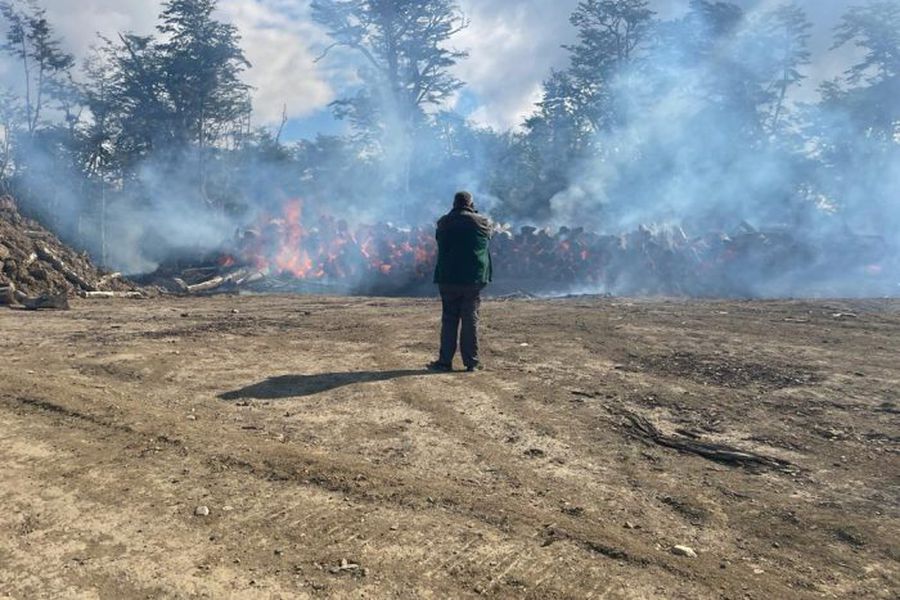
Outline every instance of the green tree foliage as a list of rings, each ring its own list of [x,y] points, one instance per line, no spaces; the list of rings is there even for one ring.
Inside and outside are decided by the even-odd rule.
[[[195,180],[195,192],[203,202],[220,206],[226,199],[210,196],[209,177],[222,165],[220,159],[224,147],[238,143],[247,130],[251,109],[249,86],[242,81],[242,72],[250,66],[243,53],[236,27],[216,20],[214,0],[170,0],[164,4],[158,27],[159,38],[124,34],[116,40],[105,40],[86,70],[90,75],[84,94],[95,118],[89,129],[93,156],[116,155],[116,161],[107,160],[105,164],[118,165],[122,182],[135,181],[144,162],[153,158],[161,168],[180,179],[189,176]]]
[[[649,9],[648,0],[581,0],[570,20],[577,32],[578,43],[567,47],[571,54],[571,65],[569,69],[577,114],[592,132],[607,130],[625,121],[624,108],[617,101],[621,95],[617,89],[624,84],[623,78],[635,75],[635,63],[644,58],[652,31],[654,13]]]
[[[425,158],[441,133],[433,114],[464,85],[450,71],[467,53],[450,46],[451,39],[468,25],[455,0],[314,0],[311,5],[313,19],[325,28],[332,41],[321,57],[336,49],[346,50],[357,62],[360,87],[332,104],[336,117],[348,121],[353,130],[357,156],[362,170],[368,170],[378,163],[384,175],[378,179],[381,188],[369,192],[394,197],[400,217],[409,219],[419,213],[423,196],[429,197],[428,190],[416,186],[438,164]]]
[[[240,39],[235,26],[216,20],[213,15],[217,0],[169,0],[164,5],[158,30],[164,41],[157,46],[159,76],[165,103],[171,115],[173,141],[177,144],[192,144],[202,147],[217,144],[226,136],[241,128],[250,112],[249,86],[241,80],[242,72],[250,66],[240,46]]]
[[[761,45],[772,53],[775,73],[768,90],[772,94],[768,109],[768,129],[770,133],[777,134],[783,125],[788,107],[787,102],[788,93],[794,87],[801,84],[806,78],[802,70],[809,65],[811,55],[808,47],[811,25],[805,12],[794,2],[789,2],[764,15],[762,26]]]
[[[439,106],[462,87],[462,82],[452,75],[450,69],[467,54],[448,45],[451,39],[467,26],[455,0],[314,0],[312,4],[313,18],[327,30],[333,41],[331,48],[341,47],[350,49],[363,59],[358,73],[365,86],[354,96],[337,101],[334,105],[339,116],[348,118],[358,132],[368,135],[390,128],[393,135],[401,131],[409,132],[422,123],[429,107]]]
[[[864,53],[859,62],[851,66],[842,77],[823,86],[822,91],[826,105],[841,106],[857,126],[865,129],[885,143],[896,143],[900,121],[900,103],[896,102],[900,94],[900,5],[891,1],[875,1],[853,9],[845,15],[836,32],[835,49],[852,44]]]
[[[646,56],[652,37],[654,15],[646,0],[581,0],[570,19],[577,32],[577,44],[564,47],[570,52],[570,65],[565,71],[555,70],[543,84],[542,96],[535,113],[524,122],[525,135],[520,138],[521,148],[513,152],[520,177],[507,181],[509,187],[495,189],[506,200],[508,213],[513,216],[524,215],[549,216],[551,198],[571,185],[571,173],[581,169],[585,159],[603,152],[603,134],[626,124],[630,107],[624,100],[639,77],[640,63]],[[508,154],[502,160],[510,161]]]
[[[6,37],[2,49],[12,60],[18,84],[3,96],[4,140],[1,176],[3,187],[9,190],[27,189],[36,207],[53,226],[63,222],[63,206],[71,201],[71,192],[58,188],[59,177],[71,177],[76,181],[77,127],[80,100],[73,78],[74,56],[63,50],[43,8],[30,1],[0,1],[0,16],[6,25]]]
[[[48,98],[64,105],[70,105],[72,88],[71,71],[75,63],[73,55],[63,51],[46,17],[46,11],[32,2],[0,1],[0,14],[7,23],[6,41],[2,46],[3,51],[17,59],[20,63],[23,88],[25,125],[29,134],[33,135],[38,128]]]
[[[807,119],[807,135],[814,145],[819,166],[817,183],[829,206],[843,209],[844,218],[870,230],[876,230],[885,225],[884,216],[888,217],[895,227],[900,224],[896,209],[896,191],[900,181],[900,97],[900,6],[891,1],[875,1],[853,8],[844,16],[836,31],[835,49],[851,44],[861,51],[861,58],[841,76],[821,86],[822,102],[810,110]]]

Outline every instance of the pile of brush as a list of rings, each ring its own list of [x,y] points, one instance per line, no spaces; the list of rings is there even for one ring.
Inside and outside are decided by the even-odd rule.
[[[21,215],[11,197],[0,197],[0,304],[19,305],[29,308],[67,308],[69,296],[98,297],[133,296],[142,294],[132,284],[122,278],[120,274],[105,272],[95,267],[85,253],[79,253],[65,245],[52,233],[35,221]]]

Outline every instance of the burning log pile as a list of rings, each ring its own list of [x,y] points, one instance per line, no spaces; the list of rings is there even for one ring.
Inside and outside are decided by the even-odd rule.
[[[385,224],[352,228],[346,222],[326,215],[316,218],[311,228],[303,223],[301,202],[287,203],[283,216],[276,218],[261,218],[255,226],[240,231],[227,249],[186,264],[181,259],[163,263],[154,273],[139,279],[142,283],[154,285],[173,292],[195,294],[242,290],[262,292],[322,291],[335,293],[420,294],[422,285],[430,281],[437,251],[433,228],[402,229]]]
[[[68,297],[77,294],[86,297],[104,297],[140,295],[131,284],[125,281],[116,273],[103,273],[94,266],[86,255],[77,253],[62,243],[58,238],[35,221],[23,217],[18,211],[14,201],[8,197],[0,197],[0,305],[23,306],[30,309],[50,308],[63,309],[68,308]]]
[[[564,227],[556,231],[525,226],[517,231],[499,227],[492,243],[496,294],[597,293],[707,297],[747,297],[781,295],[810,287],[802,293],[817,295],[848,293],[828,286],[829,273],[856,274],[883,293],[897,293],[896,281],[888,281],[897,270],[896,260],[883,239],[846,234],[843,239],[819,246],[787,231],[758,231],[745,224],[737,232],[690,237],[680,228],[651,229],[643,226],[625,235],[603,235]],[[177,262],[165,264],[143,281],[176,292],[194,294],[241,290],[261,292],[323,292],[345,294],[422,295],[433,293],[431,281],[436,254],[433,226],[406,229],[384,224],[354,227],[328,216],[317,217],[305,226],[300,202],[290,202],[281,217],[261,219],[255,226],[239,232],[228,248],[187,265]]]

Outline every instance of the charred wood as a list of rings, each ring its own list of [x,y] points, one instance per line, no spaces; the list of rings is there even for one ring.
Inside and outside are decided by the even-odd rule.
[[[647,419],[630,411],[623,411],[629,431],[637,437],[645,441],[686,453],[694,454],[713,461],[733,466],[738,466],[753,469],[766,469],[792,473],[799,470],[795,465],[785,460],[752,452],[723,444],[699,440],[694,437],[679,435],[667,435]]]

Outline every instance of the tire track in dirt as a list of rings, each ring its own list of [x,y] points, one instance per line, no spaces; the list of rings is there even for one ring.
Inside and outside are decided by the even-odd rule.
[[[501,493],[495,498],[472,498],[467,489],[443,484],[419,475],[389,473],[387,468],[376,468],[339,457],[320,456],[304,451],[286,450],[283,446],[272,442],[256,444],[252,453],[264,457],[241,456],[233,451],[224,455],[233,464],[241,466],[257,479],[304,487],[311,486],[365,500],[369,504],[390,506],[417,514],[423,506],[430,506],[427,497],[436,496],[439,500],[432,509],[444,512],[491,527],[500,535],[518,540],[508,552],[513,558],[522,552],[521,548],[539,545],[536,539],[542,521],[555,516],[546,513],[534,514],[526,503]],[[58,427],[101,433],[95,437],[111,441],[110,432],[127,437],[131,446],[139,439],[145,445],[167,444],[177,449],[190,447],[193,460],[198,458],[196,449],[206,444],[181,431],[179,424],[159,413],[153,414],[146,405],[144,414],[122,416],[154,425],[150,428],[137,429],[95,417],[77,402],[53,403],[46,401],[11,401],[5,397],[4,405],[17,407],[20,412],[42,414],[52,418]],[[496,454],[505,450],[480,436],[477,440],[465,432],[478,430],[468,419],[461,419],[446,406],[438,404],[437,420],[479,446]],[[497,563],[510,559],[493,553],[498,541],[484,541],[478,548],[487,555],[465,560],[466,571],[479,570],[483,564]],[[351,474],[360,471],[367,474],[366,488],[380,490],[375,498],[353,486]],[[246,435],[219,432],[221,447],[239,448]],[[557,576],[546,582],[549,591],[567,589],[566,582]],[[347,530],[340,525],[319,532],[319,536],[328,539]],[[438,555],[431,552],[420,555],[418,566],[433,564]],[[530,468],[519,477],[525,480],[539,478]],[[598,559],[588,551],[581,560],[594,564]],[[516,471],[513,460],[503,466],[510,472]],[[570,535],[577,536],[579,528],[573,522]],[[272,520],[273,514],[259,520],[259,525]],[[200,458],[208,462],[212,456],[200,454]],[[670,571],[671,567],[662,562],[658,566]],[[394,489],[396,493],[383,494],[384,489]],[[491,576],[485,576],[485,582],[491,582]],[[674,575],[685,575],[676,569]]]
[[[156,444],[162,435],[157,430],[141,431],[121,427],[99,418],[91,418],[80,408],[59,404],[27,402],[13,405],[20,414],[35,414],[44,415],[52,419],[53,427],[68,431],[79,431],[83,433],[100,433],[94,439],[102,438],[105,444],[110,444],[109,452],[115,448],[114,437],[128,437],[128,445],[134,445],[135,437],[142,439],[144,444]],[[519,556],[521,552],[520,542],[510,542],[512,546],[502,551],[496,550],[505,546],[501,540],[509,537],[500,531],[501,539],[490,537],[478,545],[478,552],[473,553],[471,544],[459,549],[452,550],[453,555],[462,557],[465,567],[461,573],[468,574],[495,570],[494,564]],[[315,537],[321,539],[348,538],[347,534],[354,531],[354,527],[336,523],[326,528],[316,527],[316,521],[327,521],[328,511],[320,511],[300,522],[303,530],[316,531]],[[408,546],[421,549],[410,560],[415,563],[420,571],[433,564],[442,551],[431,549],[422,549],[417,533],[408,540]],[[398,504],[394,498],[381,499],[377,504],[400,510],[402,515],[395,519],[402,522],[412,517],[415,522],[423,521],[422,511],[415,506],[409,507],[409,497]],[[266,524],[279,522],[278,518],[291,508],[284,508],[258,516],[250,516],[244,525],[251,529],[266,529]],[[543,581],[550,597],[560,594],[568,595],[569,583],[559,576]],[[271,473],[255,471],[254,475],[294,489],[299,482],[302,488],[310,487],[305,481],[289,477],[272,477]],[[427,588],[434,589],[429,582],[431,578],[451,571],[444,564],[436,569],[423,573],[421,584]],[[439,507],[426,512],[425,520],[430,520],[436,509],[440,520],[442,513],[446,512]],[[568,561],[582,562],[582,570],[595,560],[588,557],[578,561],[569,556]],[[472,577],[490,583],[493,576],[486,574]],[[197,446],[189,436],[184,436],[186,445]],[[427,492],[425,487],[418,487],[416,498]],[[417,482],[407,482],[402,487],[416,487]],[[192,451],[191,462],[195,462],[198,457],[196,451]],[[598,569],[598,578],[602,568],[598,565],[593,565],[590,570]],[[314,487],[320,487],[320,482],[312,481]],[[348,489],[340,488],[340,493],[347,493]],[[10,407],[10,402],[4,402],[4,406]],[[165,431],[171,431],[170,427],[164,427]],[[81,493],[92,494],[82,489]],[[110,430],[117,435],[110,436]],[[443,529],[445,525],[435,527]],[[325,471],[332,471],[326,466]]]
[[[467,516],[473,516],[496,526],[496,515],[503,514],[504,529],[511,529],[520,535],[526,531],[532,531],[532,539],[522,539],[524,545],[539,545],[539,531],[549,523],[557,524],[564,537],[591,557],[598,555],[647,568],[652,566],[682,577],[689,575],[686,570],[658,550],[614,532],[621,527],[607,522],[587,523],[560,515],[558,508],[542,502],[537,506],[509,496],[501,497],[495,502],[489,502],[487,497],[466,501],[464,491],[451,489],[444,493],[452,496],[452,510]],[[396,386],[398,398],[415,409],[430,414],[441,429],[461,442],[476,449],[476,455],[490,457],[491,464],[510,474],[510,479],[523,483],[526,492],[547,487],[554,488],[555,495],[572,498],[578,495],[578,490],[567,485],[557,477],[540,472],[524,463],[521,456],[510,453],[509,449],[483,428],[484,421],[462,416],[442,395],[446,389],[423,393],[422,386],[401,380]],[[463,403],[467,410],[480,409],[490,405],[486,398],[500,399],[505,411],[515,414],[521,427],[526,427],[529,422],[560,419],[559,414],[552,414],[553,405],[537,406],[531,402],[526,409],[509,391],[510,383],[485,378],[480,374],[443,375],[440,379],[467,378],[465,384],[459,384],[470,393],[477,390],[482,397]],[[719,567],[693,564],[690,572],[692,577],[707,575],[713,581],[719,573]],[[385,369],[396,368],[398,361],[395,356],[378,362]],[[514,565],[527,550],[508,559]],[[576,427],[589,435],[595,427]],[[735,586],[747,585],[736,576]],[[773,594],[788,593],[785,589],[773,590]],[[492,580],[481,586],[487,589],[496,580]],[[455,398],[463,398],[466,394],[456,393]]]

